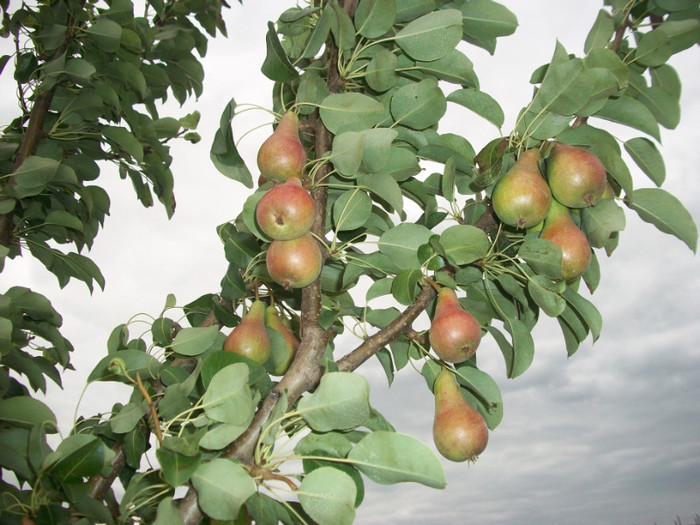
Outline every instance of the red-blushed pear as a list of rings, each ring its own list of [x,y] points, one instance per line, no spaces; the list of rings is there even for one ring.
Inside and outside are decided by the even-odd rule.
[[[297,238],[289,240],[273,240],[268,249],[266,256],[266,264],[269,275],[276,282],[286,288],[299,288],[309,285],[317,278],[321,271],[323,260],[321,251],[318,243],[311,233],[308,232]]]
[[[435,405],[435,412],[433,426],[433,439],[437,449],[446,459],[456,462],[473,461],[486,449],[489,436],[487,424],[479,412],[466,401],[452,372],[444,368],[438,375],[434,383]]]
[[[263,143],[257,153],[257,163],[262,176],[268,180],[284,181],[292,177],[300,177],[307,160],[306,151],[299,138],[299,124],[297,115],[291,111],[287,111],[283,116],[273,132]]]
[[[299,178],[293,177],[283,183],[275,186],[265,193],[256,206],[256,221],[261,230],[273,240],[288,240],[301,236],[309,230],[314,220],[315,212],[315,203],[309,192],[304,189]]]
[[[528,229],[540,223],[546,216],[552,197],[550,189],[539,168],[540,154],[538,149],[534,148],[522,153],[513,167],[504,175],[500,178],[494,187],[491,197],[494,211],[502,222],[520,229]]]
[[[465,310],[460,304],[454,291],[444,286],[438,294],[435,311],[429,330],[429,338],[431,346],[440,359],[453,363],[460,363],[473,356],[480,342],[482,334],[480,324],[473,315]]]
[[[585,149],[557,142],[552,148],[547,161],[547,180],[553,195],[560,203],[570,208],[581,208],[593,205],[603,194],[605,190],[607,179],[606,171],[604,165],[596,155]]]
[[[265,324],[268,328],[280,333],[284,339],[285,343],[283,347],[272,347],[270,356],[265,365],[267,370],[273,375],[283,375],[285,374],[298,350],[300,343],[295,335],[281,320],[274,306],[268,306],[265,313]]]
[[[256,299],[251,305],[246,314],[228,336],[225,341],[223,347],[224,350],[233,352],[246,357],[262,365],[268,360],[270,353],[270,341],[265,326],[265,314],[266,304],[262,301]]]
[[[583,274],[587,269],[592,258],[590,244],[585,234],[577,227],[572,218],[569,210],[554,199],[552,203],[543,227],[540,233],[540,238],[551,241],[562,250],[562,278],[568,281],[574,280]]]

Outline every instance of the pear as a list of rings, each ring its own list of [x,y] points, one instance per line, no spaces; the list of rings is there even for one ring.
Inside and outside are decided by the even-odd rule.
[[[433,439],[437,449],[445,458],[456,462],[473,461],[483,452],[487,445],[489,436],[487,424],[479,412],[466,401],[462,394],[453,374],[448,369],[443,369],[438,375],[434,383],[435,405],[435,412],[433,426]]]
[[[252,304],[246,314],[228,336],[225,341],[223,347],[224,350],[234,352],[246,357],[262,365],[267,361],[270,355],[270,341],[265,326],[265,316],[266,304],[262,301],[256,299]]]
[[[269,180],[274,180],[282,182],[292,177],[300,177],[307,160],[306,151],[299,138],[298,130],[299,124],[297,115],[291,111],[287,111],[283,116],[273,132],[263,143],[259,149],[257,156],[257,163],[263,178]]]
[[[605,167],[598,157],[590,151],[577,147],[557,142],[553,147],[547,162],[547,179],[553,196],[562,204],[570,208],[581,208],[593,205],[600,199],[605,191],[607,179]]]
[[[534,148],[522,153],[513,167],[504,175],[500,178],[494,187],[491,197],[494,211],[502,222],[520,229],[528,229],[540,223],[546,216],[552,197],[550,189],[539,168],[540,153],[538,149]]]
[[[472,314],[466,311],[460,304],[454,291],[444,286],[438,294],[434,316],[429,331],[430,345],[438,356],[446,362],[458,363],[466,360],[473,356],[481,340],[481,328],[479,323]]]
[[[286,288],[300,288],[311,284],[320,274],[323,262],[322,255],[318,243],[311,233],[307,232],[301,236],[290,240],[275,240],[270,244],[266,256],[266,264],[269,275],[276,282]]]
[[[265,324],[268,328],[280,333],[284,339],[285,345],[277,348],[272,348],[270,356],[266,364],[267,370],[274,375],[283,375],[285,374],[298,350],[300,343],[295,335],[281,320],[274,306],[268,306],[265,313]]]
[[[301,236],[309,230],[314,220],[315,214],[315,203],[309,192],[304,189],[299,178],[292,177],[268,190],[262,197],[256,207],[256,220],[261,230],[273,240],[288,240]]]
[[[567,282],[576,279],[586,271],[591,261],[591,247],[586,235],[577,227],[572,218],[569,210],[555,199],[552,203],[543,227],[540,233],[540,238],[548,240],[559,246],[562,252],[562,276]]]

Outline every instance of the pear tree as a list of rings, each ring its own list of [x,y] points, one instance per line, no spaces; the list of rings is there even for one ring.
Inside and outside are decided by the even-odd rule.
[[[4,523],[287,523],[352,524],[369,480],[382,484],[411,482],[449,491],[442,461],[471,461],[490,452],[486,442],[504,417],[498,381],[479,367],[479,349],[487,340],[501,351],[507,379],[525,374],[535,358],[534,328],[544,316],[557,320],[566,354],[573,355],[585,340],[600,338],[603,319],[593,301],[601,278],[599,256],[613,257],[629,213],[697,250],[697,227],[681,201],[661,187],[666,176],[659,128],[675,129],[680,119],[680,76],[667,61],[700,42],[700,10],[695,0],[604,0],[579,57],[556,42],[549,63],[533,66],[531,100],[518,114],[512,131],[500,132],[506,118],[497,100],[483,90],[469,55],[478,47],[493,55],[499,40],[514,33],[519,21],[508,8],[491,0],[311,0],[301,5],[293,3],[268,25],[263,73],[269,81],[276,124],[259,147],[255,166],[247,165],[238,149],[242,108],[234,85],[207,155],[236,191],[247,188],[245,204],[217,229],[227,267],[219,286],[181,304],[170,294],[145,331],[126,322],[106,332],[106,350],[87,381],[122,383],[132,388],[129,400],[112,400],[102,414],[81,418],[56,447],[48,445],[57,430],[56,416],[39,397],[48,379],[60,385],[75,348],[61,333],[62,317],[47,298],[20,284],[0,290],[0,512]],[[111,163],[146,207],[158,200],[170,215],[175,211],[170,143],[180,139],[198,143],[198,114],[163,116],[168,98],[181,103],[201,93],[207,40],[227,33],[219,0],[96,1],[66,0],[13,7],[4,0],[2,36],[13,41],[15,52],[0,57],[0,69],[15,78],[21,114],[3,129],[0,144],[0,261],[33,256],[64,285],[74,279],[103,288],[105,278],[87,253],[109,212],[110,200],[98,177]],[[414,374],[426,396],[434,399],[433,444],[399,432],[371,403],[362,364],[377,359],[390,383],[397,374]],[[492,137],[442,132],[440,122],[454,110],[470,110],[495,126]],[[630,161],[650,180],[643,186],[631,177]],[[609,132],[609,122],[633,136]],[[427,329],[415,322],[420,316],[430,320]]]

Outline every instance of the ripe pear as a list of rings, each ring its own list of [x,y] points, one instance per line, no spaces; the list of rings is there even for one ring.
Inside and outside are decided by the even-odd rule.
[[[224,350],[234,352],[244,356],[262,365],[268,360],[270,353],[270,341],[265,328],[265,314],[266,304],[262,301],[256,299],[252,304],[246,314],[228,336],[225,341],[223,347]]]
[[[286,288],[300,288],[312,283],[317,278],[321,271],[323,261],[321,252],[318,243],[311,233],[307,232],[301,236],[290,240],[274,240],[269,246],[266,257],[266,264],[269,275],[276,282]]]
[[[553,196],[562,204],[570,208],[581,208],[593,205],[603,194],[605,190],[607,179],[605,167],[596,155],[585,149],[557,142],[553,147],[547,162],[547,179]]]
[[[313,198],[302,186],[300,179],[296,177],[292,177],[268,190],[259,201],[256,208],[256,220],[261,230],[273,240],[288,240],[301,236],[309,230],[314,220],[315,212],[315,204]]]
[[[429,338],[431,347],[441,359],[448,362],[457,363],[463,362],[473,356],[480,342],[482,334],[480,325],[473,315],[465,310],[460,304],[454,291],[444,286],[438,294],[435,312],[429,331]]]
[[[435,403],[435,413],[433,425],[433,439],[437,449],[445,458],[456,462],[475,461],[487,446],[489,434],[487,424],[479,412],[466,401],[462,394],[453,374],[444,368],[438,375],[434,383]]]
[[[268,306],[265,313],[265,324],[268,328],[280,333],[284,339],[285,343],[284,348],[273,348],[266,365],[267,370],[274,375],[284,375],[289,367],[298,350],[300,343],[295,335],[281,320],[274,306]]]
[[[299,138],[299,124],[297,115],[291,111],[287,111],[283,116],[273,132],[262,144],[257,155],[257,163],[262,176],[268,180],[274,180],[282,182],[292,177],[300,177],[307,160],[306,151]]]
[[[576,279],[586,271],[591,261],[591,248],[587,237],[575,224],[568,209],[554,199],[552,203],[543,227],[540,233],[540,238],[548,240],[559,246],[562,252],[562,276],[567,282]]]
[[[494,211],[502,222],[520,229],[528,229],[540,223],[546,216],[552,197],[550,189],[539,168],[540,153],[538,149],[534,148],[522,153],[513,167],[504,175],[500,178],[494,187],[491,197]]]

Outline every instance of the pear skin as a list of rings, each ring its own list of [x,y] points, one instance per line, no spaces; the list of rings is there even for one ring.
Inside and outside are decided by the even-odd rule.
[[[504,175],[500,178],[494,187],[491,197],[494,211],[502,222],[519,229],[528,229],[543,221],[548,211],[552,197],[550,189],[539,168],[540,154],[538,149],[534,148],[522,153],[513,167]]]
[[[265,328],[265,314],[266,304],[260,300],[255,300],[250,307],[246,314],[228,336],[225,341],[223,347],[224,350],[234,352],[244,356],[262,365],[267,361],[270,355],[270,341]]]
[[[444,286],[438,294],[435,312],[429,331],[429,337],[431,346],[440,359],[453,363],[463,362],[473,356],[481,340],[481,328],[479,322],[461,306],[454,291]]]
[[[581,276],[587,269],[592,258],[590,244],[587,237],[574,223],[569,210],[554,199],[552,203],[543,227],[540,233],[540,238],[548,240],[559,246],[562,252],[562,278],[568,282],[572,281]]]
[[[594,205],[596,201],[602,197],[606,187],[607,177],[604,165],[596,155],[585,149],[561,143],[555,143],[547,160],[547,180],[553,196],[562,204],[570,208],[582,208]]]
[[[321,271],[323,262],[322,254],[318,243],[312,234],[308,232],[297,238],[289,240],[273,240],[268,249],[266,256],[266,264],[269,275],[276,282],[285,288],[301,288],[310,284],[317,278]]]
[[[292,177],[301,177],[303,169],[307,161],[307,157],[305,149],[299,138],[299,124],[297,115],[291,111],[287,111],[283,116],[273,132],[263,143],[257,153],[257,164],[264,179],[282,182]]]
[[[281,320],[274,306],[268,306],[265,313],[265,325],[270,329],[277,331],[283,336],[285,343],[284,348],[272,349],[270,356],[265,366],[272,375],[284,375],[295,356],[298,350],[300,343],[295,335]]]
[[[270,238],[276,240],[288,240],[301,236],[310,229],[315,217],[315,203],[309,192],[304,189],[299,178],[291,177],[284,182],[275,186],[266,192],[257,204],[255,214],[257,223],[261,230]]]
[[[487,445],[489,436],[487,424],[479,412],[467,402],[461,392],[454,375],[448,369],[443,369],[438,375],[434,383],[435,405],[435,412],[433,426],[433,439],[437,449],[445,458],[455,462],[474,461],[483,452]]]

